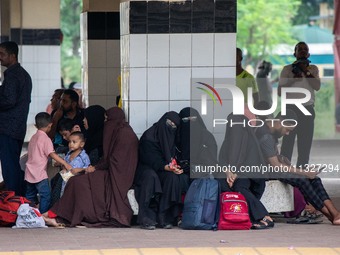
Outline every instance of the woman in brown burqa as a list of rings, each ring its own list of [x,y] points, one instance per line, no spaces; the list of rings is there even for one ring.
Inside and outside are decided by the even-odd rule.
[[[68,182],[65,189],[64,194],[61,198],[47,213],[43,215],[47,224],[54,226],[58,226],[57,221],[61,221],[72,226],[82,225],[90,227],[110,226],[113,227],[129,227],[133,213],[127,198],[127,193],[132,184],[138,160],[138,139],[133,130],[125,120],[124,112],[119,107],[114,107],[107,110],[107,121],[104,126],[103,145],[103,157],[95,167],[91,166],[85,170],[85,174],[72,177]]]

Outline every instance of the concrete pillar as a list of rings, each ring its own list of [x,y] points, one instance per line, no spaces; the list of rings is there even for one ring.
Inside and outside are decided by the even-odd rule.
[[[60,88],[61,82],[60,59],[60,40],[61,36],[60,27],[60,0],[1,0],[1,7],[6,8],[6,15],[9,15],[4,19],[8,22],[5,29],[1,29],[1,39],[11,40],[17,42],[19,46],[19,61],[24,68],[28,71],[32,78],[33,85],[32,98],[28,120],[28,130],[25,141],[29,141],[31,135],[35,132],[35,128],[32,128],[34,123],[34,118],[37,113],[45,110],[55,89]],[[5,17],[1,12],[1,21]]]
[[[81,15],[81,37],[82,59],[82,81],[84,94],[88,101],[86,105],[92,105],[97,104],[101,105],[105,108],[115,106],[116,97],[119,93],[117,79],[120,74],[120,43],[119,20],[119,1],[115,0],[83,0],[83,12]]]
[[[0,0],[0,39],[2,43],[2,41],[6,41],[9,39],[10,29],[10,7],[9,0]]]
[[[166,112],[171,110],[178,111],[187,106],[193,106],[191,93],[193,87],[192,80],[197,79],[209,79],[212,83],[221,78],[235,78],[236,53],[236,0],[197,0],[171,1],[129,1],[121,3],[120,7],[121,17],[121,38],[123,101],[124,110],[128,114],[129,122],[139,136]],[[220,133],[222,142],[225,130],[225,125]],[[208,128],[213,129],[210,121]]]

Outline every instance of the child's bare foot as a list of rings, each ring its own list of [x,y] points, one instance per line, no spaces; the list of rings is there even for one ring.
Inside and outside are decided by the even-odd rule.
[[[55,218],[52,218],[48,217],[48,213],[47,212],[43,214],[42,215],[44,220],[46,224],[46,225],[51,226],[57,228],[65,228],[65,225],[61,223],[58,223]]]

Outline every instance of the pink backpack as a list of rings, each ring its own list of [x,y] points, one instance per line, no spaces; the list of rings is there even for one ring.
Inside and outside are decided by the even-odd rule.
[[[218,230],[249,230],[252,224],[250,220],[248,210],[248,206],[245,197],[241,193],[233,192],[225,192],[220,195],[220,215],[218,225]]]

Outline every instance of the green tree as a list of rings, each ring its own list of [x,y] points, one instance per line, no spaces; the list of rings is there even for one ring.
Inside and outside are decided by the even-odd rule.
[[[308,23],[310,16],[315,16],[319,15],[319,9],[320,3],[328,3],[330,8],[333,8],[334,2],[334,0],[301,0],[301,4],[298,9],[297,15],[294,17],[292,21],[294,25],[304,24]]]
[[[63,35],[63,41],[61,47],[61,68],[62,76],[64,80],[66,86],[72,81],[81,82],[81,68],[80,45],[80,14],[82,10],[82,0],[61,0],[60,5],[61,15],[61,28]]]
[[[254,0],[250,1],[246,0],[237,0],[237,46],[246,50],[246,54],[245,65],[251,65],[255,68],[260,60],[268,58],[272,51],[278,44],[293,43],[291,35],[292,20],[296,13],[300,4],[300,0]]]

